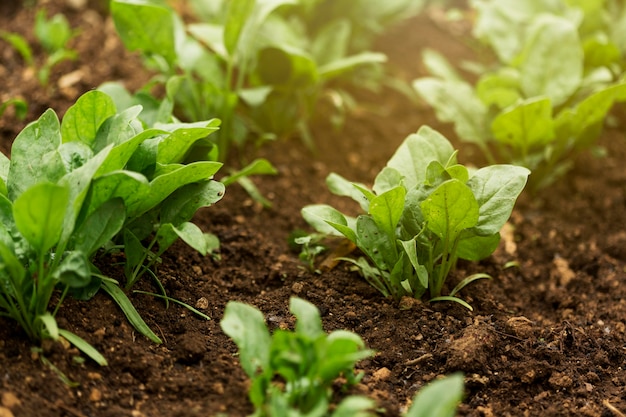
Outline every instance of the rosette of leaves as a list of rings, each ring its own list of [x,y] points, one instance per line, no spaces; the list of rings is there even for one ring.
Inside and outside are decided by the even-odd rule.
[[[576,154],[595,145],[613,103],[626,101],[626,83],[624,79],[624,38],[623,24],[626,20],[626,9],[620,2],[606,1],[572,2],[561,0],[550,1],[476,0],[471,2],[476,14],[473,34],[477,44],[481,42],[489,49],[489,56],[495,56],[495,61],[482,65],[473,62],[471,68],[477,77],[476,83],[469,82],[439,53],[430,50],[424,51],[424,64],[432,75],[415,80],[414,87],[420,97],[433,107],[440,121],[452,123],[459,138],[476,145],[481,149],[489,163],[504,162],[525,166],[533,172],[530,182],[531,189],[539,189],[552,183],[570,169]]]
[[[0,315],[16,320],[32,340],[38,340],[63,336],[101,363],[106,363],[89,345],[68,331],[58,328],[54,316],[67,294],[88,300],[102,287],[118,302],[135,327],[156,342],[161,341],[145,324],[116,282],[101,275],[92,261],[115,246],[126,253],[127,288],[179,237],[204,255],[216,247],[216,237],[202,231],[190,221],[197,209],[213,204],[223,196],[224,185],[211,179],[223,164],[206,159],[207,155],[197,154],[194,146],[216,130],[219,122],[215,120],[189,125],[161,125],[146,129],[137,119],[142,106],[135,106],[118,113],[110,97],[100,91],[91,91],[82,96],[67,111],[61,124],[54,110],[48,110],[36,121],[29,124],[16,138],[11,148],[11,159],[0,156]],[[61,290],[59,300],[50,312],[50,302],[55,289]]]
[[[350,182],[336,174],[330,174],[327,181],[330,191],[337,195],[350,197],[359,203],[365,213],[355,218],[345,215],[329,205],[310,205],[302,209],[303,218],[319,232],[347,238],[355,244],[367,258],[345,258],[357,266],[366,280],[383,294],[398,299],[404,296],[420,297],[428,291],[431,301],[447,300],[455,301],[470,309],[471,307],[456,295],[466,284],[488,275],[478,274],[465,278],[446,295],[441,295],[444,283],[459,259],[477,261],[486,258],[497,248],[500,238],[499,232],[511,214],[516,199],[525,186],[529,172],[526,168],[510,165],[494,165],[472,171],[457,162],[457,153],[447,139],[429,127],[422,127],[417,133],[409,136],[396,151],[383,170],[377,175],[372,189]]]
[[[295,297],[290,299],[290,310],[297,320],[294,331],[280,329],[270,334],[262,313],[254,307],[243,303],[231,301],[227,305],[220,325],[225,333],[237,344],[242,367],[251,380],[249,398],[255,408],[254,416],[327,416],[338,417],[359,416],[364,417],[373,415],[370,411],[375,403],[365,397],[351,396],[344,399],[331,414],[329,408],[332,395],[332,385],[338,377],[344,376],[348,386],[357,383],[363,375],[355,372],[355,363],[372,355],[373,351],[366,349],[361,338],[352,332],[340,330],[327,334],[323,331],[319,310],[307,301]]]

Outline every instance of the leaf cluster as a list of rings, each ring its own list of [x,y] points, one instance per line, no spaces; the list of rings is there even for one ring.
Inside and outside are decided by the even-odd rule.
[[[46,16],[46,10],[40,9],[36,15],[34,26],[34,34],[39,44],[46,53],[46,57],[43,63],[37,64],[34,59],[33,48],[25,38],[17,33],[13,33],[0,30],[0,38],[7,42],[20,54],[27,65],[35,70],[38,81],[43,87],[48,85],[50,73],[53,67],[65,61],[78,59],[76,51],[68,47],[69,41],[77,35],[77,31],[72,30],[66,18],[63,14],[56,14],[49,19]]]
[[[420,297],[428,290],[431,300],[453,300],[472,308],[455,294],[472,280],[486,277],[482,273],[466,278],[446,296],[441,295],[444,283],[459,259],[475,261],[488,257],[496,248],[500,239],[499,231],[509,217],[516,199],[525,186],[529,172],[526,168],[509,165],[493,165],[471,172],[457,161],[456,152],[446,138],[426,125],[417,132],[407,137],[376,178],[372,190],[363,185],[352,183],[336,174],[330,174],[326,181],[330,191],[337,195],[350,197],[359,203],[364,213],[356,218],[345,215],[329,205],[310,205],[302,209],[303,218],[319,232],[349,238],[368,258],[346,259],[355,264],[369,283],[385,295],[398,299],[404,296]]]
[[[255,0],[194,2],[203,21],[186,25],[175,11],[165,6],[141,1],[115,0],[111,3],[111,11],[118,33],[128,49],[141,51],[149,64],[163,75],[162,81],[166,88],[166,98],[184,120],[201,120],[219,116],[224,125],[217,135],[221,161],[231,145],[244,143],[251,131],[263,140],[286,136],[298,130],[304,138],[309,138],[307,124],[322,95],[329,94],[340,108],[351,102],[344,90],[328,89],[331,81],[353,74],[357,70],[378,65],[385,60],[385,55],[368,51],[355,40],[380,29],[381,25],[418,9],[422,2],[413,0],[394,0],[383,7],[379,2],[361,1],[280,0],[269,1]],[[354,19],[348,19],[344,13],[358,11]],[[365,20],[357,19],[358,16],[368,16]]]
[[[271,335],[267,327],[262,313],[252,306],[232,301],[227,304],[221,326],[224,331],[238,346],[241,365],[251,380],[249,397],[256,410],[254,416],[324,416],[328,414],[332,391],[332,385],[338,377],[343,376],[349,385],[357,382],[362,375],[355,374],[354,367],[357,362],[371,356],[373,352],[365,348],[362,339],[354,333],[340,330],[327,334],[323,330],[319,312],[313,304],[298,298],[290,298],[290,310],[297,319],[294,331],[278,329]],[[332,416],[364,416],[373,405],[372,401],[362,397],[348,397],[338,405]]]
[[[554,0],[550,1],[476,0],[471,3],[476,14],[473,34],[476,42],[482,42],[496,59],[485,67],[473,62],[472,69],[479,79],[474,83],[467,82],[439,53],[425,50],[424,63],[433,76],[417,79],[413,85],[419,95],[434,108],[440,120],[453,123],[459,139],[475,144],[483,151],[489,163],[508,162],[524,166],[532,170],[531,185],[534,190],[549,185],[568,170],[575,154],[594,145],[613,103],[626,101],[626,83],[623,77],[623,24],[626,20],[626,9],[621,3],[608,0],[576,1]]]
[[[127,286],[131,286],[147,266],[146,260],[152,262],[179,237],[204,255],[215,246],[216,239],[189,221],[198,208],[213,204],[223,196],[224,185],[210,179],[223,164],[193,154],[194,145],[217,129],[218,121],[214,120],[190,125],[161,125],[146,129],[136,118],[141,110],[140,105],[118,113],[110,97],[98,90],[83,94],[67,111],[61,124],[54,110],[47,110],[38,120],[27,125],[14,141],[10,159],[0,155],[0,316],[15,318],[31,339],[57,338],[61,334],[72,342],[67,332],[57,328],[54,315],[68,292],[81,299],[89,299],[103,286],[132,317],[131,321],[154,341],[160,341],[145,325],[115,281],[103,277],[93,263],[96,254],[114,247],[123,248],[126,256]],[[53,312],[48,311],[54,288],[61,288],[62,294]],[[151,242],[146,246],[142,243],[146,238]]]

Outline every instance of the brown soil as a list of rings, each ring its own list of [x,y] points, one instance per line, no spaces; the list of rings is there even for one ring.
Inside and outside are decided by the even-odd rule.
[[[170,296],[193,305],[204,298],[208,322],[173,304],[167,310],[161,301],[137,293],[130,296],[144,318],[162,337],[165,343],[156,346],[134,332],[110,299],[100,293],[90,302],[67,301],[57,317],[61,325],[86,339],[109,359],[109,367],[74,360],[78,351],[55,344],[45,347],[45,357],[80,386],[70,389],[31,350],[31,344],[13,322],[0,319],[0,416],[210,416],[222,412],[234,417],[252,413],[246,394],[247,380],[238,363],[235,346],[218,326],[227,300],[238,300],[253,304],[265,313],[271,328],[293,321],[288,312],[288,298],[295,295],[309,300],[320,308],[326,330],[347,329],[360,334],[377,356],[358,365],[367,375],[355,390],[376,399],[385,416],[398,416],[421,387],[439,376],[462,370],[466,377],[466,393],[459,416],[623,416],[626,411],[626,182],[623,113],[617,113],[613,125],[599,141],[608,150],[608,158],[581,155],[570,175],[541,194],[521,196],[500,249],[480,264],[462,263],[452,281],[481,270],[495,279],[473,284],[462,294],[474,307],[474,313],[451,303],[416,303],[406,310],[379,294],[343,265],[320,275],[306,271],[286,241],[292,230],[307,228],[298,211],[306,204],[327,202],[350,211],[353,207],[329,194],[323,182],[327,174],[334,171],[354,181],[370,182],[406,135],[426,123],[453,137],[449,127],[440,125],[428,109],[387,88],[377,92],[359,93],[360,106],[339,131],[321,116],[312,126],[318,150],[313,156],[298,140],[269,144],[259,151],[281,171],[277,176],[254,179],[259,188],[273,203],[273,209],[262,209],[237,187],[230,187],[222,202],[197,214],[196,223],[221,239],[220,260],[201,256],[179,243],[165,257],[157,272]],[[98,0],[75,9],[58,0],[41,2],[50,12],[62,11],[81,32],[73,44],[80,54],[80,61],[63,64],[52,77],[51,88],[41,89],[16,53],[0,42],[0,101],[20,95],[31,105],[26,121],[16,120],[11,109],[0,120],[0,142],[4,153],[26,122],[36,119],[45,108],[52,107],[61,115],[81,93],[108,80],[124,80],[130,88],[137,88],[148,78],[136,56],[124,52]],[[444,26],[423,15],[392,30],[377,45],[390,56],[390,70],[408,81],[420,75],[419,54],[423,47],[435,47],[459,61],[471,52],[456,36],[468,28]],[[31,37],[34,12],[15,0],[0,2],[0,28]],[[461,157],[466,163],[477,156],[461,145]],[[104,260],[99,264],[115,278],[122,275]],[[503,268],[508,261],[518,261],[519,267]],[[140,284],[143,289],[153,290],[149,281]]]

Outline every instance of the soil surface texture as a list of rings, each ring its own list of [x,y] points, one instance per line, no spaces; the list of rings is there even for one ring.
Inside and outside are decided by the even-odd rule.
[[[405,137],[423,125],[433,126],[455,142],[451,127],[438,122],[427,105],[384,86],[378,91],[354,91],[359,104],[341,129],[334,128],[323,104],[311,126],[317,148],[313,153],[297,138],[233,153],[224,171],[256,156],[269,158],[280,174],[252,179],[273,207],[263,208],[237,186],[229,187],[222,201],[199,212],[194,221],[204,230],[216,234],[221,242],[219,257],[202,257],[180,242],[167,253],[156,271],[169,296],[198,307],[212,318],[208,322],[173,303],[167,309],[161,300],[133,292],[129,296],[145,320],[164,340],[160,346],[137,334],[111,299],[102,293],[86,303],[68,299],[58,313],[59,324],[90,342],[107,357],[109,367],[101,367],[90,361],[77,361],[78,351],[60,343],[44,344],[44,356],[31,350],[32,344],[14,322],[0,318],[0,416],[77,417],[137,417],[246,416],[253,411],[247,397],[248,379],[239,365],[236,346],[220,329],[219,323],[228,300],[246,301],[264,312],[271,329],[294,324],[287,305],[291,295],[309,300],[320,309],[325,330],[345,329],[358,333],[377,354],[357,365],[366,375],[350,392],[364,394],[376,400],[383,416],[401,416],[418,390],[433,379],[458,371],[465,373],[465,396],[457,415],[470,417],[565,416],[621,417],[626,413],[626,152],[624,109],[616,109],[598,144],[606,149],[606,157],[581,154],[568,176],[537,195],[521,194],[496,254],[479,263],[461,262],[450,280],[451,287],[466,275],[484,271],[494,278],[475,282],[461,294],[474,308],[473,313],[454,303],[396,302],[384,298],[343,263],[321,274],[308,271],[288,243],[290,233],[298,229],[309,230],[299,211],[307,203],[329,203],[346,211],[358,209],[349,202],[329,194],[324,178],[333,171],[353,181],[370,183]],[[9,155],[11,142],[27,122],[36,120],[47,107],[62,115],[78,96],[106,81],[119,80],[135,90],[151,78],[136,55],[124,51],[102,1],[39,1],[49,14],[63,12],[80,33],[72,42],[80,57],[55,68],[48,88],[41,87],[18,54],[0,40],[0,101],[22,96],[30,104],[26,120],[18,120],[11,108],[0,118],[0,150]],[[457,63],[473,55],[467,39],[469,27],[445,23],[434,11],[399,24],[380,38],[374,47],[389,55],[388,72],[407,82],[424,74],[419,55],[425,47],[436,48]],[[0,1],[0,29],[21,34],[34,42],[32,30],[36,7],[27,7],[17,0]],[[457,142],[462,163],[480,163],[480,155],[468,146]],[[123,282],[123,273],[106,258],[98,263],[105,273]],[[78,385],[70,388],[41,360],[43,356]],[[151,282],[145,279],[136,289],[156,291]],[[35,60],[43,59],[42,51],[36,48]],[[337,398],[347,395],[337,389]]]

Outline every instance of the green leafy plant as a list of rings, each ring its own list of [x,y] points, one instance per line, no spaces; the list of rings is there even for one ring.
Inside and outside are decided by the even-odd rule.
[[[48,20],[44,9],[37,11],[34,28],[35,37],[46,53],[45,59],[43,63],[39,64],[35,61],[32,47],[24,37],[16,33],[12,33],[4,31],[0,31],[0,38],[7,42],[20,54],[27,65],[35,70],[37,78],[40,84],[45,86],[48,85],[50,73],[53,67],[67,60],[76,60],[77,54],[75,50],[68,48],[68,44],[71,39],[77,35],[77,32],[72,30],[65,16],[61,14],[57,14]]]
[[[226,153],[232,144],[242,144],[252,131],[263,140],[283,136],[298,131],[305,139],[309,137],[307,123],[320,99],[329,89],[332,81],[354,74],[356,70],[377,65],[385,60],[385,55],[354,48],[352,32],[356,22],[373,26],[373,16],[366,21],[336,17],[322,25],[322,11],[328,10],[329,2],[285,0],[270,1],[246,0],[227,2],[217,1],[204,6],[203,22],[185,25],[171,8],[146,2],[115,0],[111,4],[111,11],[117,30],[128,49],[141,51],[149,64],[163,75],[160,81],[165,83],[166,99],[183,119],[194,121],[218,116],[223,120],[222,130],[217,134],[221,160],[225,159]],[[415,1],[402,0],[393,2],[386,6],[367,7],[368,13],[378,12],[389,19],[408,9],[416,10]],[[340,103],[345,95],[333,88],[330,94]],[[352,3],[343,2],[341,8],[332,8],[338,14]],[[363,10],[352,6],[349,10]]]
[[[623,43],[624,35],[619,25],[626,20],[626,9],[616,1],[573,2],[561,0],[550,2],[536,0],[520,3],[515,1],[474,0],[472,4],[476,14],[474,30],[475,43],[483,42],[497,59],[484,66],[473,63],[472,68],[478,77],[475,83],[467,82],[456,69],[435,51],[424,51],[424,63],[433,76],[416,79],[414,86],[419,95],[434,108],[439,119],[453,124],[459,139],[478,145],[490,163],[507,162],[525,166],[533,172],[530,183],[532,189],[548,186],[569,169],[576,154],[593,146],[601,131],[607,115],[614,103],[626,101],[626,84],[624,80]]]
[[[146,130],[136,118],[141,110],[140,105],[118,113],[111,99],[100,91],[91,91],[82,96],[68,109],[61,124],[53,110],[49,110],[23,130],[14,141],[10,160],[2,155],[0,159],[0,216],[0,314],[15,319],[31,339],[38,340],[63,336],[101,363],[103,359],[84,342],[65,330],[58,329],[54,317],[67,294],[86,300],[102,288],[116,300],[136,328],[156,342],[161,341],[146,325],[115,281],[102,275],[93,263],[95,257],[122,248],[126,256],[127,289],[178,237],[205,255],[217,245],[215,236],[206,234],[189,221],[198,208],[210,205],[222,198],[224,185],[210,179],[223,164],[204,160],[203,154],[194,154],[194,146],[217,129],[218,120],[186,125],[160,125]],[[56,287],[62,291],[52,313],[48,309]]]
[[[355,373],[354,367],[357,362],[372,355],[373,351],[365,349],[362,339],[354,333],[340,330],[327,334],[323,331],[319,312],[313,304],[298,298],[290,298],[290,310],[298,320],[294,331],[277,329],[271,336],[265,323],[263,314],[254,307],[241,303],[232,301],[227,304],[221,324],[222,329],[238,346],[241,365],[251,380],[249,398],[255,408],[255,416],[320,416],[331,415],[335,417],[352,416],[371,416],[370,410],[374,402],[364,397],[351,396],[344,399],[330,415],[328,410],[332,393],[331,386],[338,377],[345,376],[348,385],[356,383],[363,376]]]
[[[12,98],[0,103],[0,117],[2,117],[5,111],[11,106],[14,108],[15,114],[18,119],[23,120],[26,116],[28,109],[28,105],[24,99],[18,98]]]
[[[372,190],[361,184],[354,184],[336,174],[329,175],[327,181],[330,191],[337,195],[350,197],[359,203],[365,213],[356,218],[345,215],[329,205],[311,205],[303,208],[302,215],[319,233],[347,237],[369,258],[345,259],[356,265],[368,282],[386,296],[398,299],[407,295],[419,298],[428,290],[432,301],[448,300],[457,302],[471,309],[467,303],[455,295],[473,280],[488,277],[484,274],[476,274],[464,279],[447,295],[441,295],[444,283],[459,259],[475,261],[488,257],[496,248],[500,239],[499,231],[508,219],[518,196],[525,186],[529,172],[526,168],[509,165],[493,165],[471,172],[457,161],[456,152],[446,138],[426,125],[405,140],[376,178]]]

